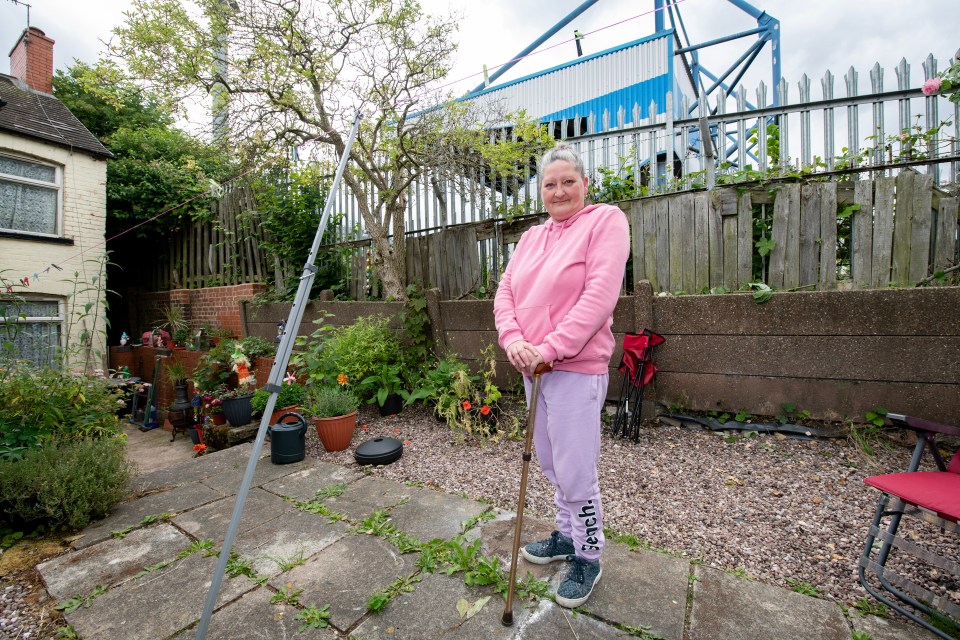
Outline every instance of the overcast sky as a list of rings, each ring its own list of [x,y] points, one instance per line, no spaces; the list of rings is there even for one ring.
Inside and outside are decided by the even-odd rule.
[[[869,70],[876,61],[885,69],[885,90],[896,89],[895,66],[904,56],[911,65],[912,87],[923,80],[922,62],[930,52],[940,61],[940,68],[960,47],[960,33],[957,29],[960,0],[800,0],[753,0],[753,5],[780,20],[783,75],[791,84],[791,95],[795,95],[797,82],[804,71],[811,77],[813,99],[821,97],[819,80],[828,68],[836,75],[837,96],[845,95],[842,76],[852,64],[860,73],[860,92],[869,91]],[[450,77],[450,90],[459,95],[479,84],[484,63],[491,69],[507,61],[580,4],[582,0],[420,0],[432,12],[452,11],[461,16],[457,63]],[[113,27],[122,23],[129,0],[30,0],[30,22],[55,40],[55,66],[60,69],[70,66],[74,58],[90,62],[97,60]],[[543,48],[571,39],[575,28],[588,35],[582,43],[586,55],[652,34],[654,22],[650,14],[654,1],[600,0],[546,43]],[[679,6],[692,41],[700,42],[754,28],[757,21],[725,0],[683,0]],[[568,42],[525,59],[500,80],[516,78],[575,58],[575,43]],[[0,43],[8,54],[27,22],[27,9],[8,0],[0,0]],[[716,74],[723,72],[743,51],[751,40],[747,38],[703,52],[703,62]],[[758,80],[770,78],[770,54],[767,46],[743,83],[752,92]],[[9,62],[0,62],[0,71],[9,72]],[[617,27],[602,28],[623,21]]]

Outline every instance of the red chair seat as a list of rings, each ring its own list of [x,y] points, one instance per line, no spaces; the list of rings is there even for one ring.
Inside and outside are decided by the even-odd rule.
[[[900,498],[910,504],[917,505],[935,513],[942,518],[954,522],[960,521],[960,473],[946,472],[909,472],[880,475],[866,478],[863,482],[884,492]]]

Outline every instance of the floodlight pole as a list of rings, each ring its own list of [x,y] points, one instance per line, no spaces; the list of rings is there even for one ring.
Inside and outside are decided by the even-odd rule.
[[[204,640],[213,611],[242,513],[270,421],[287,367],[294,343],[317,271],[315,263],[325,228],[335,201],[335,195],[350,155],[362,116],[358,110],[351,132],[344,148],[334,180],[328,192],[322,216],[301,277],[299,287],[284,328],[267,384],[263,388],[270,393],[241,485],[238,491],[232,517],[228,527],[211,585],[208,591],[203,610],[196,632],[195,640]]]

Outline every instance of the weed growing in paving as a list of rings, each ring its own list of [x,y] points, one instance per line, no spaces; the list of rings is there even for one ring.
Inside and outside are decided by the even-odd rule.
[[[301,547],[296,555],[288,559],[269,557],[268,558],[280,567],[281,572],[287,571],[297,566],[304,564],[306,560],[304,555],[305,549]]]
[[[170,565],[172,563],[171,559],[166,561],[162,561],[145,567],[133,577],[137,579],[154,571],[160,570]]]
[[[307,607],[294,618],[304,622],[297,631],[303,631],[309,628],[318,629],[328,628],[331,615],[329,611],[330,605],[328,604],[319,609],[315,604]]]
[[[96,585],[89,595],[85,596],[77,594],[65,601],[56,605],[56,609],[66,613],[70,613],[81,607],[88,608],[90,607],[94,599],[102,595],[108,591],[108,587],[100,585]]]
[[[210,539],[202,539],[193,542],[188,548],[178,554],[178,559],[184,558],[194,553],[200,552],[204,553],[203,557],[209,557],[217,554],[214,550],[214,541]]]
[[[870,633],[856,630],[853,630],[851,636],[852,640],[872,640],[872,636]]]
[[[299,606],[299,596],[303,591],[303,589],[299,589],[295,591],[291,591],[286,587],[282,587],[270,599],[270,604],[288,604],[292,606]]]
[[[316,492],[314,499],[317,500],[322,500],[328,498],[341,496],[347,487],[347,483],[337,483],[321,489]]]
[[[398,530],[389,520],[389,516],[384,510],[377,510],[354,528],[354,532],[378,536],[386,540],[398,548],[401,553],[408,553],[421,551],[424,545],[418,540]]]
[[[400,577],[398,578],[384,590],[376,593],[369,598],[367,604],[367,611],[371,613],[378,613],[384,610],[391,600],[402,593],[414,591],[415,587],[414,585],[422,580],[422,576],[415,575],[406,578]]]

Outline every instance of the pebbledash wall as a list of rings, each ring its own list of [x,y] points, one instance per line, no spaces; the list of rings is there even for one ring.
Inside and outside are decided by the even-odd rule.
[[[103,255],[106,208],[106,162],[104,158],[96,158],[88,153],[48,144],[33,139],[0,132],[0,151],[7,150],[16,155],[58,165],[63,168],[60,207],[62,226],[59,238],[31,237],[27,234],[18,234],[14,237],[0,237],[0,267],[7,278],[19,283],[22,277],[30,280],[29,286],[17,289],[17,294],[44,299],[56,299],[60,302],[61,316],[65,318],[78,311],[82,312],[87,303],[101,305],[98,313],[94,307],[87,315],[85,328],[81,322],[71,322],[70,345],[80,344],[80,333],[85,329],[93,331],[93,351],[105,354],[105,313],[95,285],[90,282],[90,276],[95,275],[97,259]],[[74,293],[73,277],[76,272],[80,283],[76,297],[67,304],[69,295]],[[43,273],[52,264],[62,267],[62,271],[51,270]],[[104,366],[105,355],[95,366]],[[76,365],[78,361],[74,354],[70,365]],[[92,320],[95,314],[97,319],[94,327]]]
[[[619,346],[625,333],[649,328],[667,339],[653,354],[659,371],[644,397],[653,405],[679,404],[690,410],[743,409],[756,415],[777,415],[783,403],[791,403],[818,419],[863,421],[866,412],[878,408],[956,424],[960,408],[960,287],[810,292],[775,292],[770,301],[758,305],[749,294],[655,296],[648,282],[640,282],[635,295],[621,297],[614,314],[614,331]],[[427,292],[434,342],[439,350],[450,349],[470,362],[486,344],[496,343],[492,301],[440,301],[434,292]],[[330,324],[348,324],[361,315],[381,314],[395,317],[401,307],[398,303],[310,302],[298,333],[305,336],[314,330],[311,320],[331,312]],[[290,305],[271,304],[258,308],[244,303],[244,333],[272,339],[278,319],[286,319]],[[517,378],[498,346],[498,384],[507,389]],[[618,398],[621,375],[615,370],[621,355],[618,347],[611,360],[609,401]]]

